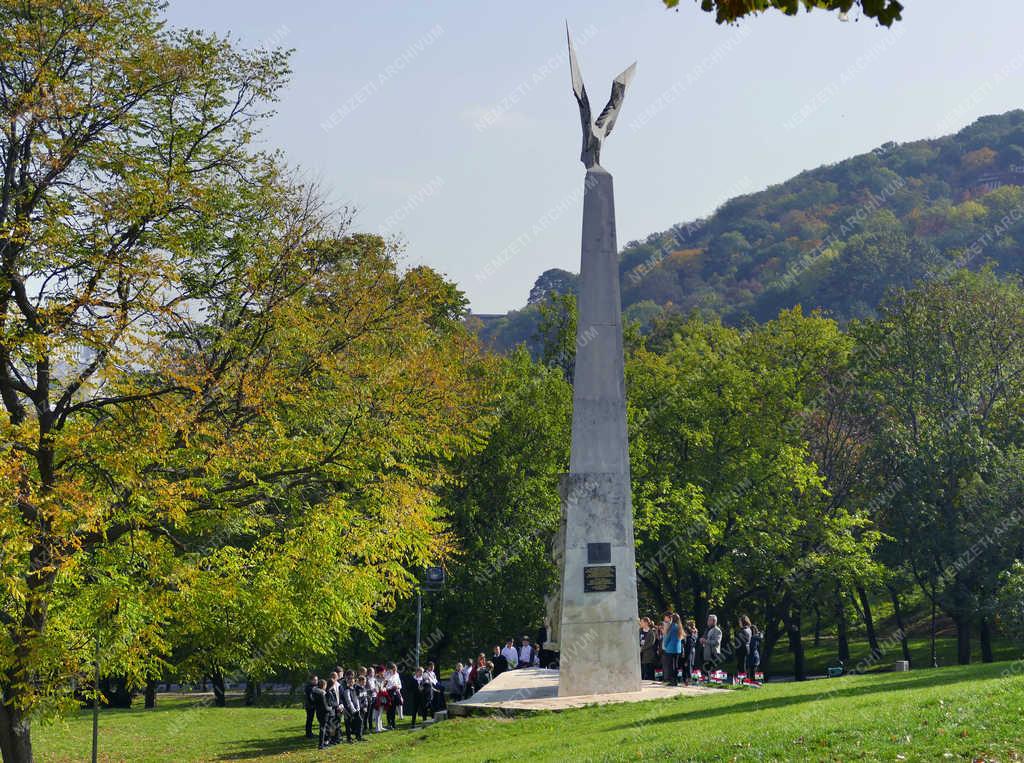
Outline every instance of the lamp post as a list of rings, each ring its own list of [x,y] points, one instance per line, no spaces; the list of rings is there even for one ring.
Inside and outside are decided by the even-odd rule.
[[[101,648],[99,628],[97,628],[96,639],[94,665],[94,694],[92,720],[92,740],[91,759],[92,763],[97,763],[98,759],[98,737],[99,703],[100,663],[100,650]]]
[[[416,635],[414,653],[414,671],[420,664],[420,655],[422,612],[422,597],[423,591],[432,592],[440,592],[444,588],[445,576],[443,568],[434,566],[426,568],[423,581],[417,592],[417,602]]]
[[[91,763],[97,763],[98,757],[98,733],[100,690],[100,666],[101,644],[101,631],[99,619],[97,617],[95,640],[94,665],[94,690],[92,714],[92,730]],[[90,556],[91,568],[88,573],[87,580],[94,583],[99,579],[96,573],[96,549],[93,545]]]

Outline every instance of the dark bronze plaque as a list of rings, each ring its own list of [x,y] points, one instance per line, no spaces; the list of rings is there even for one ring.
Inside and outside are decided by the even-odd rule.
[[[610,543],[587,543],[588,559],[588,564],[594,565],[597,564],[609,564],[611,561],[611,547]]]
[[[616,590],[616,568],[612,565],[602,565],[598,566],[584,566],[584,592],[612,592]]]

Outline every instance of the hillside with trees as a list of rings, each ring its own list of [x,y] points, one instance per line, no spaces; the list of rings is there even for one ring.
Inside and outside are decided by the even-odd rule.
[[[808,171],[763,191],[730,199],[707,218],[683,222],[623,247],[620,264],[623,306],[626,317],[646,327],[664,311],[718,316],[729,325],[767,320],[796,305],[821,310],[843,324],[854,318],[872,317],[887,291],[964,268],[975,270],[990,262],[999,273],[1021,273],[1024,239],[1024,111],[983,117],[954,135],[902,144],[887,143],[868,153]],[[540,320],[539,306],[551,291],[565,293],[574,289],[574,274],[554,269],[539,276],[526,308],[487,322],[480,332],[485,341],[499,350],[524,342],[533,345]]]

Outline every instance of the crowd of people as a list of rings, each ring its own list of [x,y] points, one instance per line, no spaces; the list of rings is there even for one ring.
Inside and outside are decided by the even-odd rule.
[[[416,667],[412,675],[403,676],[394,662],[379,666],[345,670],[338,665],[325,679],[312,674],[305,688],[306,736],[313,738],[313,720],[319,728],[318,744],[321,749],[343,741],[350,743],[366,741],[368,735],[394,730],[398,721],[410,714],[412,726],[418,717],[424,719],[445,708],[447,699],[458,701],[468,699],[505,671],[544,665],[542,650],[524,635],[518,645],[509,637],[503,646],[494,644],[490,659],[483,653],[456,665],[446,684],[441,682],[433,661]],[[760,663],[761,632],[746,615],[740,617],[735,636],[730,644],[723,646],[723,633],[714,614],[708,616],[706,629],[700,633],[694,620],[684,621],[678,613],[666,612],[659,624],[649,617],[639,618],[641,677],[645,680],[661,680],[670,685],[689,684],[695,677],[712,675],[731,654],[736,660],[736,674],[755,675]]]
[[[701,635],[694,620],[683,621],[679,613],[667,612],[656,626],[652,618],[642,617],[639,623],[641,677],[645,680],[656,680],[659,671],[663,682],[676,687],[680,681],[688,685],[696,675],[707,676],[719,669],[730,653],[735,658],[737,675],[755,676],[760,664],[761,633],[746,615],[740,616],[735,637],[730,645],[723,649],[723,634],[715,614],[708,615],[706,631]]]
[[[304,689],[304,705],[306,713],[305,731],[307,738],[314,738],[313,721],[319,725],[318,744],[320,749],[343,742],[352,743],[366,741],[368,735],[394,730],[398,720],[411,715],[411,725],[415,725],[417,717],[424,719],[445,708],[448,698],[457,701],[469,698],[500,674],[509,670],[540,665],[540,650],[525,635],[517,646],[514,639],[507,639],[504,647],[495,644],[490,660],[481,652],[476,658],[457,663],[445,687],[432,661],[416,667],[411,676],[401,673],[396,663],[352,669],[337,666],[325,679],[312,674]]]
[[[453,700],[458,701],[467,699],[496,677],[507,671],[527,667],[538,667],[541,663],[541,651],[527,636],[523,636],[518,647],[512,638],[507,639],[504,646],[494,645],[490,660],[481,651],[476,658],[457,663],[451,677],[449,684],[449,693]]]
[[[318,721],[320,749],[342,742],[342,732],[347,743],[366,741],[367,735],[396,729],[397,721],[405,716],[407,708],[411,713],[413,726],[418,713],[423,718],[434,713],[444,701],[434,664],[429,662],[425,667],[417,667],[409,682],[403,687],[403,679],[396,664],[392,662],[378,667],[363,667],[345,670],[339,666],[325,679],[312,674],[305,688],[306,737],[313,738],[313,720]]]

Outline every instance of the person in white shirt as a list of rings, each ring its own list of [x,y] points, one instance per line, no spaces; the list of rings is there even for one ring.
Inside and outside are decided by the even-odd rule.
[[[519,665],[519,655],[514,645],[513,639],[508,639],[505,647],[501,650],[501,654],[506,658],[509,670],[514,669]]]
[[[400,676],[397,667],[394,663],[388,663],[384,682],[386,687],[400,696],[402,695],[402,685]],[[402,704],[397,704],[395,709],[400,720],[404,717],[403,709],[404,705],[404,696]]]
[[[463,677],[463,698],[465,699],[470,697],[473,693],[473,687],[470,678],[473,667],[473,660],[468,658],[462,669]]]
[[[367,679],[366,686],[369,697],[370,717],[370,724],[372,733],[377,733],[383,731],[381,708],[378,705],[377,698],[378,692],[383,690],[383,681],[377,677],[374,667],[367,667]]]
[[[438,680],[435,670],[435,666],[433,662],[428,662],[423,674],[424,678],[429,681],[432,685],[436,687]]]
[[[443,687],[441,686],[436,673],[434,662],[428,662],[424,674],[424,679],[430,683],[432,687],[431,696],[431,706],[430,704],[431,715],[439,709],[441,705],[441,696],[443,692]]]
[[[334,694],[339,706],[341,705],[341,673],[334,671],[329,675],[333,683],[329,690]]]
[[[518,655],[518,667],[523,668],[533,666],[534,651],[528,636],[523,636]]]

